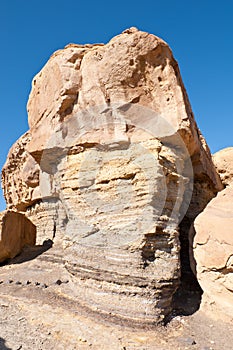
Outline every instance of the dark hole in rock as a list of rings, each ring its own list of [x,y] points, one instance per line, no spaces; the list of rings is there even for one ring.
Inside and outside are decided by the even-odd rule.
[[[189,244],[189,239],[188,235],[192,222],[188,217],[184,217],[184,218],[180,224],[180,243],[181,247],[180,254],[181,268],[181,272],[180,285],[173,297],[173,316],[180,315],[188,316],[193,314],[199,309],[203,292],[198,282],[196,277],[193,272],[190,265]]]

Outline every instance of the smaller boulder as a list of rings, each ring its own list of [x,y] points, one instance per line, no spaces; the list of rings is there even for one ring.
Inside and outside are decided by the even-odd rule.
[[[233,186],[228,186],[222,191],[209,203],[205,209],[196,219],[193,227],[190,232],[190,241],[193,241],[193,259],[191,258],[193,271],[196,272],[198,281],[204,292],[204,304],[213,305],[217,315],[218,311],[225,315],[233,318],[233,233],[232,229],[233,225]]]
[[[27,218],[26,218],[24,214],[11,211],[7,211],[0,214],[1,235],[0,238],[0,263],[10,258],[12,258],[19,254],[24,246],[28,245],[30,246],[35,245],[36,241],[36,228],[34,224]]]

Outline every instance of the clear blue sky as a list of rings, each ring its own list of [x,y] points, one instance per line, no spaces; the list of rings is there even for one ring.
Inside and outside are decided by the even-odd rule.
[[[0,34],[1,42],[0,71],[1,139],[0,168],[4,163],[10,146],[28,129],[27,120],[26,105],[31,86],[31,81],[33,77],[43,66],[53,52],[71,42],[80,43],[108,42],[110,38],[132,25],[161,37],[170,45],[179,64],[184,82],[187,90],[197,122],[213,153],[224,147],[233,145],[232,133],[233,127],[233,88],[233,0],[212,1],[208,0],[177,0],[149,0],[89,1],[70,0],[66,1],[36,0],[0,0]],[[3,200],[0,196],[0,210],[4,209],[5,205]]]

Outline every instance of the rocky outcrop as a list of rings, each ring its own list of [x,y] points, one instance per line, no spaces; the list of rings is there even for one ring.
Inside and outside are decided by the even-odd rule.
[[[213,156],[213,161],[218,173],[219,173],[222,182],[225,186],[228,185],[233,182],[233,147],[229,147],[216,152]]]
[[[10,211],[5,212],[1,213],[0,222],[1,227],[0,248],[0,263],[7,259],[12,258],[21,252],[22,248],[27,245],[30,246],[35,244],[36,238],[36,227],[32,224],[30,220],[25,217],[25,215],[16,212]]]
[[[27,132],[14,144],[10,150],[5,164],[2,170],[2,179],[4,191],[4,195],[6,200],[8,209],[14,209],[19,211],[23,211],[34,202],[41,198],[40,194],[39,183],[39,173],[40,169],[39,165],[29,153],[27,152],[26,147],[31,140],[31,136],[30,132]]]
[[[131,28],[104,45],[69,45],[53,55],[39,74],[34,78],[28,104],[30,132],[21,138],[12,149],[3,170],[3,187],[9,208],[23,212],[36,226],[40,240],[51,239],[63,246],[67,269],[75,278],[79,302],[98,312],[142,323],[158,323],[171,312],[172,298],[180,282],[180,243],[184,254],[188,257],[188,228],[193,220],[223,186],[213,164],[209,150],[195,122],[177,64],[168,45],[156,36]]]
[[[232,232],[233,216],[233,208],[232,204],[233,186],[233,148],[229,147],[218,152],[213,155],[213,161],[218,172],[225,189],[219,193],[216,198],[212,199],[205,209],[196,219],[190,231],[190,239],[191,247],[190,251],[191,257],[192,267],[204,292],[202,305],[208,310],[212,304],[212,314],[216,317],[228,317],[232,318],[233,310],[233,236]]]
[[[233,236],[232,232],[233,218],[233,206],[232,202],[233,192],[233,187],[229,186],[218,194],[207,206],[203,212],[199,215],[195,221],[194,226],[190,234],[194,237],[194,256],[193,267],[196,271],[199,282],[204,292],[204,299],[207,304],[214,305],[217,310],[231,317],[233,314]]]

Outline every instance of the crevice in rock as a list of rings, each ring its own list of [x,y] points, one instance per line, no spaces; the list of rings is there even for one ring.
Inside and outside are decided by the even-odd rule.
[[[190,250],[193,246],[193,240],[195,233],[193,231],[193,238],[190,230],[196,217],[204,210],[207,205],[218,192],[211,179],[202,173],[199,173],[194,176],[194,184],[192,198],[187,212],[179,226],[180,254],[180,262],[181,268],[180,285],[173,297],[173,315],[191,315],[199,309],[203,292],[198,282],[195,273],[192,271],[195,270],[195,261]],[[193,162],[193,167],[198,169],[198,162]]]
[[[173,297],[173,315],[191,315],[199,309],[203,292],[191,268],[189,251],[190,247],[189,238],[189,231],[193,221],[185,215],[179,226],[180,232],[179,238],[180,240],[180,260],[181,268],[180,285]]]
[[[66,99],[62,102],[62,105],[64,105],[63,109],[64,109],[63,111],[59,111],[60,113],[60,120],[61,122],[64,121],[65,117],[71,114],[75,106],[76,105],[78,104],[79,96],[79,91],[78,91],[73,94],[71,94],[67,93]]]

